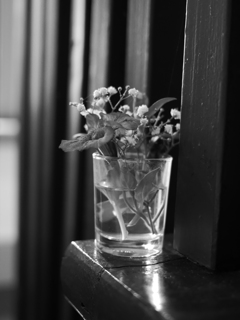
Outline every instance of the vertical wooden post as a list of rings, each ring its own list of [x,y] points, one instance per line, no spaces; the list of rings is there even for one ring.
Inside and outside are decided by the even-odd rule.
[[[236,154],[239,147],[237,110],[238,106],[239,76],[239,51],[236,40],[240,30],[240,23],[237,17],[238,7],[237,1],[219,0],[193,0],[187,1],[186,14],[184,63],[182,93],[182,111],[181,136],[179,156],[178,179],[176,206],[174,238],[174,247],[192,260],[212,269],[233,268],[240,265],[240,252],[239,248],[240,240],[238,209],[239,205],[238,184],[240,176],[238,160]]]

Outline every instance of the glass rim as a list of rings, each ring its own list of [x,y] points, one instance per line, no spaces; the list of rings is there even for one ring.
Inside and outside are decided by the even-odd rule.
[[[131,158],[132,157],[127,158],[115,157],[102,155],[97,152],[94,152],[92,155],[92,156],[95,160],[96,158],[107,159],[114,159],[118,160],[133,161],[137,161],[135,160],[142,161],[172,161],[173,159],[174,158],[170,155],[164,156],[165,157],[153,158],[141,158],[137,157]]]

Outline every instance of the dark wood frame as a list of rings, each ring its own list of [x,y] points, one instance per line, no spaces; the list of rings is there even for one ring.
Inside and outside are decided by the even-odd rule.
[[[131,320],[136,318],[142,320],[159,320],[163,319],[186,320],[213,320],[238,319],[240,315],[240,275],[239,271],[215,273],[190,261],[172,249],[172,238],[166,235],[165,239],[163,253],[153,260],[137,261],[126,261],[112,257],[102,255],[97,251],[93,240],[73,241],[69,246],[62,260],[62,266],[61,270],[63,291],[71,305],[86,319],[118,320],[122,319]]]
[[[239,51],[236,40],[240,33],[240,27],[237,15],[239,4],[235,1],[220,0],[216,1],[209,0],[205,1],[193,0],[187,2],[185,36],[184,73],[183,71],[181,135],[178,174],[178,179],[174,236],[174,247],[192,260],[212,269],[239,268],[240,254],[239,246],[240,240],[238,206],[238,190],[237,186],[240,175],[238,162],[235,155],[239,145],[237,118],[237,105],[239,81]]]

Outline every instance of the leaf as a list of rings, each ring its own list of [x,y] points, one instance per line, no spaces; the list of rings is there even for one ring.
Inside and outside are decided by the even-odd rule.
[[[59,148],[64,149],[62,150],[66,152],[77,151],[75,150],[81,151],[85,149],[94,148],[98,149],[99,148],[103,145],[110,141],[113,138],[114,134],[114,130],[110,127],[103,127],[91,131],[91,132],[87,134],[83,134],[76,139],[70,140],[62,140],[61,144],[60,144]]]
[[[99,127],[100,120],[101,120],[96,114],[92,114],[88,113],[86,116],[86,122],[89,129],[95,129]]]
[[[124,222],[123,215],[128,209],[123,199],[119,200],[119,194],[120,196],[121,192],[109,189],[101,188],[98,185],[98,189],[101,191],[103,191],[102,189],[104,189],[104,194],[106,195],[113,208],[112,213],[113,211],[114,216],[116,216],[117,220],[118,220],[121,232],[122,240],[126,239],[128,235],[128,231],[127,230]]]
[[[105,124],[110,126],[114,129],[123,128],[129,130],[136,130],[138,127],[140,123],[140,120],[136,119],[135,118],[123,113],[119,112],[111,112],[113,113],[103,115],[103,120]]]
[[[141,216],[137,214],[135,214],[132,220],[128,223],[127,227],[132,227],[136,225],[141,218]]]
[[[87,149],[91,147],[97,148],[97,149],[104,145],[112,139],[114,135],[114,130],[110,127],[101,127],[103,128],[99,128],[91,132],[91,141],[86,142],[85,149]]]
[[[104,114],[103,116],[103,120],[104,124],[111,127],[115,130],[115,129],[122,128],[122,125],[117,121],[119,116],[117,112],[113,112],[109,114]]]
[[[121,127],[122,128],[117,128],[119,129],[115,130],[115,135],[116,137],[121,136],[125,136],[126,134],[127,129],[125,129]]]
[[[131,119],[126,119],[122,122],[121,123],[122,127],[128,130],[136,130],[138,127],[140,123],[140,121],[139,120],[134,118],[129,118]]]
[[[118,156],[117,151],[116,144],[112,141],[110,139],[110,141],[103,145],[98,149],[100,149],[102,154],[106,156],[115,157],[117,157]]]
[[[122,125],[119,123],[115,121],[108,121],[104,123],[106,124],[105,125],[112,127],[111,128],[115,130],[121,128],[123,129]]]
[[[156,181],[159,177],[158,172],[160,169],[161,168],[157,168],[147,173],[144,177],[139,183],[135,191],[135,197],[138,202],[143,203],[143,201],[149,200],[151,194],[155,191],[156,191],[157,187],[156,188],[157,183]]]
[[[135,177],[126,166],[122,166],[124,167],[121,167],[121,172],[120,177],[122,186],[128,190],[134,190],[136,188],[137,182],[135,178]]]
[[[100,222],[106,222],[110,220],[115,216],[114,207],[111,201],[109,200],[104,201],[99,203],[97,203],[97,214],[99,217]],[[126,204],[122,199],[118,200],[117,199],[118,207],[119,209],[120,207],[121,213],[122,215],[128,213],[129,211],[129,209]]]
[[[113,112],[109,113],[103,115],[103,120],[106,121],[115,121],[117,117],[117,112]]]
[[[119,112],[118,115],[117,122],[121,124],[123,128],[127,129],[128,130],[136,130],[140,124],[140,120],[126,114]]]
[[[107,183],[108,187],[115,189],[121,189],[122,185],[121,186],[120,173],[120,168],[114,167],[110,169],[107,174]]]
[[[150,118],[158,111],[159,111],[162,106],[167,103],[171,101],[176,100],[176,98],[172,98],[168,97],[170,98],[163,98],[157,101],[152,105],[151,106],[149,109],[149,111],[144,115],[148,118]]]
[[[98,214],[100,222],[106,222],[110,220],[114,217],[113,212],[114,209],[110,201],[108,200],[97,204],[97,206]]]
[[[86,142],[90,139],[90,135],[88,134],[83,134],[76,139],[68,140],[62,140],[60,145],[59,148],[66,152],[76,151],[76,150],[80,151],[84,149],[85,148],[84,146]]]
[[[106,185],[110,188],[121,190],[133,190],[136,188],[137,182],[135,178],[135,177],[131,171],[131,169],[124,165],[119,165],[118,161],[111,161],[109,166],[108,167],[108,171],[106,177]]]

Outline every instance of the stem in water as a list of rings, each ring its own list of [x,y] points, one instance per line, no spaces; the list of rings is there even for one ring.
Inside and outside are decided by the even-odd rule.
[[[124,220],[123,219],[121,211],[120,213],[117,207],[114,202],[111,202],[112,205],[114,209],[114,213],[119,223],[120,228],[122,237],[122,240],[125,240],[127,238],[128,234],[128,232],[125,226]]]

